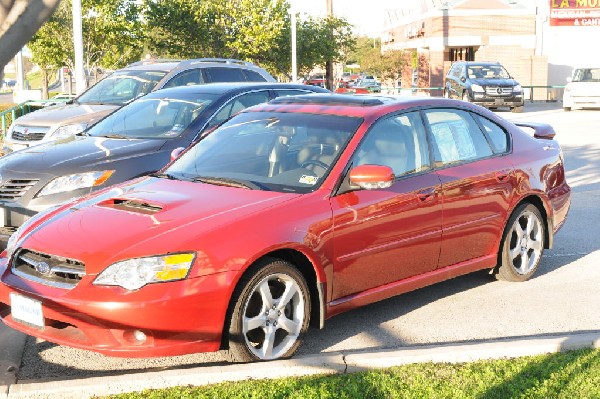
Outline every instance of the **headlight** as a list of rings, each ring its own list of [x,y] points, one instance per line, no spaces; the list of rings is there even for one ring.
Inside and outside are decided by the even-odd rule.
[[[114,170],[104,171],[90,172],[63,176],[56,178],[46,185],[37,195],[39,197],[47,195],[70,191],[83,188],[99,186],[100,185],[107,181],[114,172]]]
[[[122,261],[111,265],[98,275],[93,284],[98,285],[119,286],[129,290],[137,290],[147,284],[181,280],[187,276],[195,257],[193,253],[184,253],[182,254],[177,254],[143,258],[138,258]]]
[[[477,84],[472,84],[471,86],[471,90],[474,92],[484,92],[484,88],[481,86]]]
[[[48,138],[58,139],[74,135],[83,131],[87,128],[87,124],[80,123],[74,124],[62,126],[55,130],[55,131],[48,135]]]
[[[520,84],[513,87],[513,92],[520,92],[522,91],[522,87]]]
[[[24,229],[23,230],[23,226],[21,226],[9,237],[6,248],[7,258],[10,259],[16,249],[18,241],[18,239],[21,235],[21,233]]]

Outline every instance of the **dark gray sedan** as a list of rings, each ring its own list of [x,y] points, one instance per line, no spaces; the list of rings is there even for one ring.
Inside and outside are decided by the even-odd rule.
[[[275,97],[328,91],[320,87],[304,85],[271,83],[217,83],[211,84],[179,87],[161,90],[149,94],[116,111],[86,131],[77,135],[22,150],[0,158],[0,245],[7,240],[11,233],[27,219],[38,212],[101,188],[160,170],[169,162],[173,150],[187,146],[198,138],[201,133],[219,124],[241,110],[254,105],[266,102]]]

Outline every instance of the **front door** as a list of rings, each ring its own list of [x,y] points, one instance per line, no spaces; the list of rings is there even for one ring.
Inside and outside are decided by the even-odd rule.
[[[441,185],[438,176],[432,171],[426,135],[419,112],[412,112],[379,120],[369,131],[353,157],[352,166],[371,164],[390,166],[393,170],[396,178],[392,186],[386,189],[357,190],[337,195],[331,199],[334,221],[334,267],[333,300],[430,271],[437,267],[440,246],[442,217]]]

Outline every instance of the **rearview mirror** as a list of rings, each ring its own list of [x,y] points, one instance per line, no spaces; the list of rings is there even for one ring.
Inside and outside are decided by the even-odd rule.
[[[351,184],[367,190],[387,188],[391,186],[394,180],[394,175],[393,171],[389,166],[373,165],[361,165],[354,168],[350,171],[349,178]]]

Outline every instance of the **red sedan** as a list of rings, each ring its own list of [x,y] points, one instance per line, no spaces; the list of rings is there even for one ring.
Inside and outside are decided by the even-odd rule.
[[[570,189],[565,179],[562,152],[550,125],[528,124],[536,133],[532,136],[487,110],[469,103],[443,99],[318,95],[281,98],[242,112],[189,148],[160,173],[127,182],[34,216],[13,235],[0,261],[0,315],[6,325],[40,338],[113,356],[166,356],[227,348],[235,362],[287,358],[297,350],[309,326],[323,327],[326,319],[344,311],[477,270],[488,269],[501,280],[526,281],[537,271],[544,249],[552,246],[555,234],[565,221],[570,203]]]

